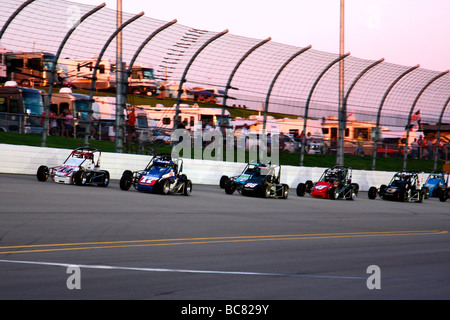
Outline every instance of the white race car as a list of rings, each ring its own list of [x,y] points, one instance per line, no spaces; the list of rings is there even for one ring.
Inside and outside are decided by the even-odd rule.
[[[79,148],[74,150],[73,150],[61,166],[48,168],[47,166],[39,166],[37,173],[37,179],[42,182],[45,182],[50,177],[54,182],[68,184],[86,185],[87,184],[97,184],[98,186],[107,187],[109,183],[110,177],[109,172],[104,170],[100,170],[100,164],[101,150],[90,148]]]

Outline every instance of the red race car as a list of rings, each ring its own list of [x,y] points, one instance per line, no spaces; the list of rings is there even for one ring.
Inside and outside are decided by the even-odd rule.
[[[311,181],[306,181],[306,183],[299,183],[297,187],[297,195],[302,197],[307,193],[311,194],[312,197],[316,198],[331,199],[336,200],[340,198],[344,198],[348,200],[354,200],[358,194],[359,190],[359,185],[355,183],[352,183],[352,169],[347,167],[337,166],[325,170],[318,182],[314,183]]]

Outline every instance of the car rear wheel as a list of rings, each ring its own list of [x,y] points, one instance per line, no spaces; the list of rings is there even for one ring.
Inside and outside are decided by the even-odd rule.
[[[441,202],[446,202],[449,197],[449,190],[444,189],[440,194],[439,198]]]
[[[124,172],[120,180],[119,186],[120,184],[120,189],[124,191],[128,191],[130,188],[132,184],[133,176],[132,172],[127,170],[127,171]]]
[[[192,191],[192,182],[189,180],[188,179],[185,183],[184,190],[183,194],[186,196],[190,196]]]
[[[289,186],[287,184],[283,184],[282,190],[283,194],[282,195],[282,199],[287,199],[289,194]]]
[[[98,185],[101,187],[107,187],[109,184],[110,179],[110,175],[108,171],[104,171],[102,179],[102,182]]]
[[[346,200],[350,200],[352,201],[356,199],[356,194],[354,189],[352,188],[347,192],[346,196]]]
[[[266,186],[266,188],[264,190],[263,197],[265,198],[269,198],[271,194],[271,188],[270,186]]]
[[[46,166],[40,166],[38,169],[37,173],[37,177],[38,181],[44,182],[48,179],[49,175],[49,168]]]

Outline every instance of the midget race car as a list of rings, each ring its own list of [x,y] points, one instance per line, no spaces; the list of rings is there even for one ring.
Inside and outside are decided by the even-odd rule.
[[[435,197],[439,198],[441,194],[448,186],[449,178],[449,174],[441,171],[434,171],[428,176],[427,180],[424,185],[423,188],[425,192],[424,195],[425,199],[429,198],[430,197]]]
[[[157,193],[165,195],[170,194],[182,194],[186,196],[190,195],[192,191],[192,182],[187,179],[186,175],[182,174],[183,166],[183,160],[174,158],[169,155],[156,155],[152,158],[144,170],[133,172],[129,170],[124,171],[120,181],[120,186],[121,190],[128,191],[132,185],[138,192]]]
[[[277,198],[288,199],[289,185],[280,183],[281,171],[281,166],[277,165],[263,164],[257,164],[249,163],[246,167],[241,175],[237,177],[228,178],[228,179],[224,181],[222,180],[226,194],[232,195],[237,190],[241,195],[248,196],[268,198]]]
[[[379,189],[375,187],[370,187],[368,193],[369,199],[375,199],[379,195],[384,200],[388,200],[404,202],[410,202],[412,201],[422,203],[425,196],[426,191],[423,187],[423,182],[424,178],[422,173],[411,171],[402,171],[395,174],[388,185],[381,185]]]
[[[257,163],[248,163],[240,175],[232,177],[229,177],[225,175],[222,176],[219,183],[220,188],[225,189],[226,186],[228,181],[233,181],[236,185],[236,189],[238,189],[239,190],[242,185],[258,171],[258,168],[263,164]]]
[[[110,175],[108,171],[104,170],[100,170],[100,164],[101,150],[90,148],[79,148],[72,151],[61,166],[48,168],[47,166],[40,166],[37,171],[37,179],[42,182],[45,182],[50,177],[53,181],[58,183],[82,185],[91,184],[95,184],[102,187],[106,187],[109,185]]]
[[[325,170],[318,182],[314,183],[309,180],[304,183],[299,183],[297,187],[297,196],[303,197],[307,193],[311,194],[311,196],[315,198],[330,199],[336,200],[340,198],[344,198],[348,200],[355,200],[359,191],[359,185],[355,183],[352,183],[352,169],[347,167],[337,166]]]

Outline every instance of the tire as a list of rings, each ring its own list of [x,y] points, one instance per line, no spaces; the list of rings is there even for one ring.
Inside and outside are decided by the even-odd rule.
[[[374,200],[376,198],[378,191],[376,187],[370,187],[368,193],[368,195],[369,199]]]
[[[74,173],[74,181],[76,185],[81,186],[86,185],[87,181],[87,176],[85,171],[83,170],[79,170]]]
[[[160,190],[161,194],[166,195],[168,195],[170,191],[170,181],[166,179],[167,180],[163,180],[160,185]]]
[[[407,190],[401,190],[399,193],[399,201],[402,202],[408,202],[408,194]]]
[[[356,194],[354,188],[350,187],[350,189],[346,194],[346,200],[354,201],[356,197]]]
[[[289,186],[287,184],[283,184],[282,193],[283,191],[282,197],[280,198],[284,199],[288,199],[289,191]]]
[[[108,171],[104,171],[103,173],[102,182],[97,186],[104,187],[108,187],[110,179],[110,175]]]
[[[418,192],[417,190],[419,199],[417,202],[419,203],[423,203],[424,198],[426,193],[426,190],[419,190]]]
[[[225,193],[229,195],[232,195],[236,189],[236,186],[229,180],[228,180],[225,185]]]
[[[297,196],[302,197],[305,195],[307,187],[306,188],[306,184],[302,183],[299,183],[296,190]]]
[[[40,166],[37,171],[37,177],[38,181],[44,182],[47,181],[47,180],[49,176],[49,168],[46,166]]]
[[[220,184],[219,182],[220,188],[225,189],[226,182],[228,181],[229,177],[227,176],[222,176],[220,179]]]
[[[449,197],[449,190],[444,189],[440,194],[439,199],[442,202],[446,202]]]
[[[127,171],[124,172],[120,180],[119,186],[120,184],[120,189],[124,191],[128,191],[130,188],[133,182],[133,176],[132,172],[127,170]]]
[[[351,185],[353,189],[356,196],[358,195],[359,191],[359,184],[355,183],[351,183]]]
[[[339,192],[337,188],[336,187],[332,187],[329,191],[329,198],[333,200],[337,200],[339,197]]]
[[[189,180],[188,179],[185,183],[183,194],[183,195],[187,196],[190,196],[192,191],[192,182]]]
[[[263,191],[263,195],[262,193],[263,198],[269,198],[271,194],[270,190],[270,186],[267,185]]]
[[[307,180],[309,181],[306,181],[305,186],[306,184],[306,192],[310,194],[311,194],[313,186],[314,186],[313,182],[311,180]]]
[[[427,199],[429,198],[430,194],[430,189],[427,187],[426,187],[422,188],[422,189],[424,193],[424,198]],[[435,196],[435,192],[439,189],[436,188],[433,192],[433,196]]]
[[[381,198],[384,196],[385,190],[387,187],[386,185],[382,185],[380,186],[380,190],[379,194]]]

